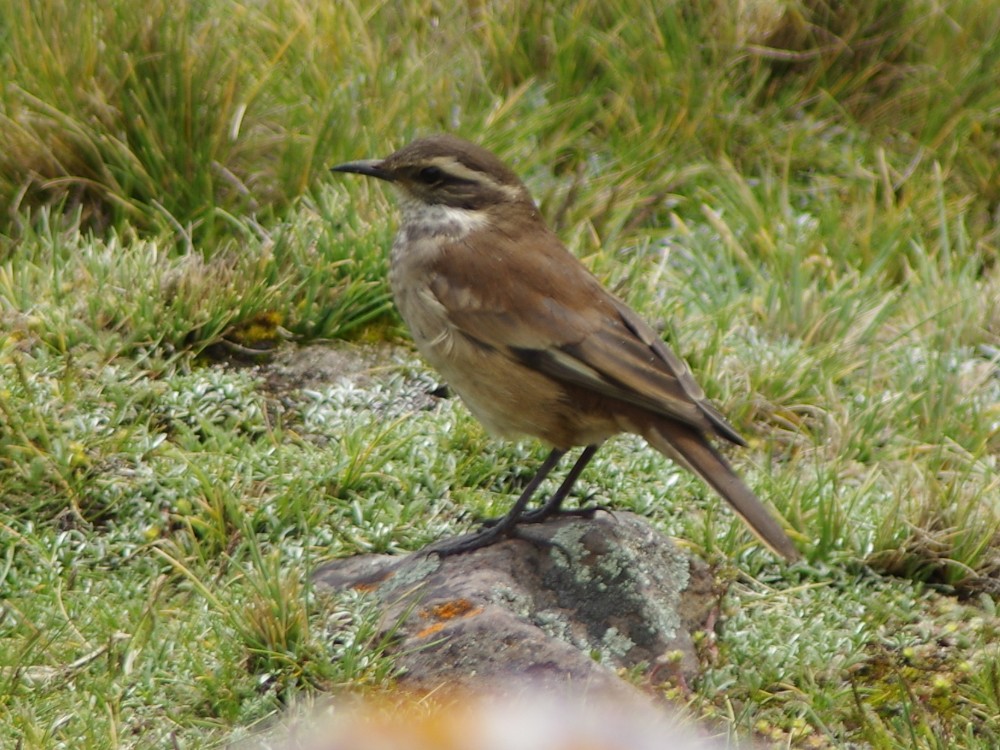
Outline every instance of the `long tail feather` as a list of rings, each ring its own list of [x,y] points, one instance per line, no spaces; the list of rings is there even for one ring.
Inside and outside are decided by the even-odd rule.
[[[644,437],[654,448],[697,474],[731,505],[734,510],[761,541],[773,551],[789,560],[799,559],[800,555],[791,540],[773,516],[740,478],[721,454],[702,436],[688,427],[660,422],[643,431]]]

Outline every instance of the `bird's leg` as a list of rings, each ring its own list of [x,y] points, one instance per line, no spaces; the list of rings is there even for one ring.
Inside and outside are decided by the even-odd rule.
[[[561,508],[562,502],[566,499],[579,476],[595,454],[600,445],[589,445],[584,450],[559,487],[540,507],[532,511],[522,513],[518,522],[522,524],[540,523],[550,517],[558,515],[569,516],[591,517],[597,510],[603,510],[603,506],[590,506],[567,510]],[[484,520],[483,525],[487,527],[492,527],[503,521],[504,518],[488,519]]]
[[[522,514],[521,523],[538,523],[554,515],[565,515],[589,517],[602,507],[598,506],[589,506],[571,510],[561,510],[561,504],[568,495],[579,476],[595,454],[599,446],[594,444],[587,446],[581,454],[560,486],[546,501],[542,506],[533,511]]]
[[[435,553],[442,557],[467,552],[490,545],[507,535],[521,519],[525,508],[540,485],[566,452],[553,448],[508,513],[490,524],[485,524],[481,530],[475,533],[427,550],[428,553]]]

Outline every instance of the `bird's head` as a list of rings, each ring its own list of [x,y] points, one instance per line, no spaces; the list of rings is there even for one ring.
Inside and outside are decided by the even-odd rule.
[[[441,206],[472,211],[486,211],[493,207],[513,203],[532,202],[526,187],[513,171],[485,148],[451,135],[434,135],[416,140],[385,158],[350,162],[333,167],[332,171],[362,174],[390,182],[398,189],[405,201],[430,206]]]

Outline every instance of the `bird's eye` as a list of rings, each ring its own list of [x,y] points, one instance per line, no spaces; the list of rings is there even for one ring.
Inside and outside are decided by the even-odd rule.
[[[444,174],[440,168],[432,166],[421,168],[416,176],[418,180],[426,184],[434,184],[443,180]]]

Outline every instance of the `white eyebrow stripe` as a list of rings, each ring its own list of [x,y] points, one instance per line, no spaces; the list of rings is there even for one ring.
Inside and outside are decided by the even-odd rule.
[[[464,164],[453,157],[449,156],[439,156],[432,159],[432,164],[448,174],[460,179],[471,181],[482,182],[486,181],[491,183],[495,182],[486,173],[476,170],[471,169]]]
[[[478,183],[498,191],[513,199],[521,196],[522,192],[519,187],[501,183],[495,180],[487,173],[472,169],[453,157],[449,156],[438,156],[431,160],[432,164],[448,174],[458,179]]]

